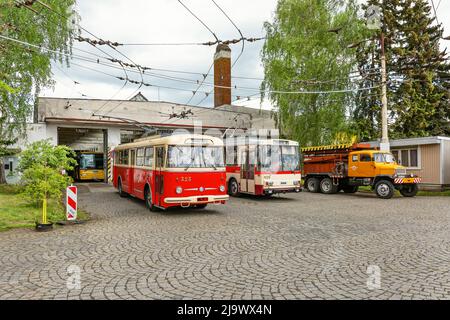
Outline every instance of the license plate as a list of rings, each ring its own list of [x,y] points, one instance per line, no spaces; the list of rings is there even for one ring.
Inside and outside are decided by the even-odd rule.
[[[281,182],[281,185],[286,185],[288,183],[286,182]]]
[[[403,183],[407,184],[414,183],[414,178],[404,178],[403,181]]]

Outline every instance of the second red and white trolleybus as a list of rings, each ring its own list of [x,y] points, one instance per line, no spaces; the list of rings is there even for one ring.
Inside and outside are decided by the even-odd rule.
[[[157,136],[139,139],[132,143],[119,145],[114,151],[115,156],[113,176],[113,182],[121,196],[131,195],[145,201],[147,207],[151,210],[164,209],[177,206],[186,207],[205,208],[209,203],[224,204],[228,197],[226,187],[226,176],[223,153],[223,143],[221,139],[204,135],[182,134],[168,136]]]
[[[227,178],[228,193],[234,197],[241,193],[270,196],[277,193],[297,192],[301,192],[301,176],[300,167],[299,146],[298,142],[294,141],[279,139],[253,138],[244,137],[238,138],[232,142],[226,140]]]

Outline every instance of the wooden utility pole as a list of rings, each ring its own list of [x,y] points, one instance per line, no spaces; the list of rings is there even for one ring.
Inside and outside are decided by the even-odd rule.
[[[381,117],[382,125],[382,135],[380,145],[380,150],[385,151],[389,151],[390,147],[388,135],[388,112],[387,89],[387,74],[386,67],[385,44],[384,46],[385,38],[384,33],[382,30],[381,33],[380,41],[381,47],[381,63],[382,95],[381,99],[382,103]]]

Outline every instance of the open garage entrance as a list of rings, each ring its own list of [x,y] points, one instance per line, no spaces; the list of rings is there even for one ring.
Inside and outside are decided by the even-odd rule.
[[[65,145],[76,151],[78,165],[72,174],[76,181],[101,181],[107,183],[108,181],[108,133],[107,129],[89,128],[81,127],[77,128],[73,127],[57,127],[57,140],[58,145]]]

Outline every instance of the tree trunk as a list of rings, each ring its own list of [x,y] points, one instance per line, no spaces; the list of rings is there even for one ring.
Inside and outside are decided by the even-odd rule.
[[[33,123],[38,123],[39,119],[38,109],[39,103],[39,101],[40,87],[38,83],[37,86],[34,99],[33,112]]]
[[[6,184],[6,175],[4,167],[3,159],[0,156],[0,184]]]

